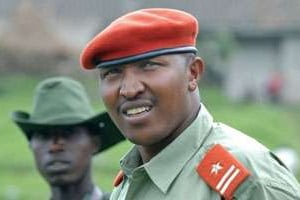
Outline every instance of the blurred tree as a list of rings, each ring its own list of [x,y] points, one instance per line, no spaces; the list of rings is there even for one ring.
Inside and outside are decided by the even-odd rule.
[[[238,44],[235,38],[233,33],[229,31],[220,31],[216,32],[205,32],[200,35],[198,42],[199,55],[203,58],[206,64],[206,73],[204,79],[205,82],[211,85],[221,86],[223,82],[223,78],[228,69],[228,63],[232,55],[238,46]]]
[[[72,51],[64,42],[59,39],[59,35],[52,29],[50,24],[37,9],[36,10],[30,1],[24,1],[16,10],[10,21],[10,25],[1,36],[0,41],[0,71],[3,72],[7,71],[14,72],[22,72],[39,73],[45,71],[54,71],[60,63],[70,58]]]

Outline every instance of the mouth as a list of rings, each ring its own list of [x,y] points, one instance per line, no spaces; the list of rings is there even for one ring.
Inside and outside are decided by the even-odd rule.
[[[121,113],[127,117],[133,117],[142,115],[149,112],[153,109],[153,104],[154,106],[153,100],[143,99],[137,99],[139,100],[131,101],[127,101],[122,103],[118,109],[119,109],[120,113]]]
[[[70,167],[71,163],[66,161],[53,161],[51,162],[46,165],[46,168],[49,173],[59,173],[67,171]]]
[[[153,108],[150,106],[139,106],[141,107],[136,107],[125,109],[123,112],[126,116],[131,117],[143,114],[144,113],[150,112],[149,111]]]

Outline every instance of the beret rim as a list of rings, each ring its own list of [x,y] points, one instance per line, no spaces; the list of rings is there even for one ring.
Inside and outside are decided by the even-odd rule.
[[[112,60],[104,61],[102,63],[100,60],[98,64],[96,60],[95,67],[98,68],[106,68],[115,65],[124,64],[134,62],[145,59],[168,54],[183,53],[194,53],[196,54],[198,50],[193,46],[186,46],[184,47],[170,48],[166,48],[152,51],[141,54],[131,56],[127,57],[120,58]]]

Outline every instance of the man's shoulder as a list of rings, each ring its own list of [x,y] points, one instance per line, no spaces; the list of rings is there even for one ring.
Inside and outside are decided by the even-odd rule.
[[[224,149],[249,170],[254,177],[268,176],[273,177],[273,171],[281,170],[283,173],[287,172],[286,168],[274,154],[265,146],[253,138],[245,134],[240,131],[230,127],[224,124],[218,123],[215,124],[210,137],[207,140],[204,145],[204,148],[208,150],[217,144],[221,145]]]
[[[232,145],[225,142],[222,144],[214,144],[208,149],[197,167],[197,171],[202,180],[203,180],[214,190],[226,199],[248,195],[249,196],[256,195],[260,200],[273,195],[271,194],[278,194],[279,197],[284,197],[288,199],[298,195],[300,190],[299,183],[295,178],[273,155],[270,151],[265,150],[258,148],[253,152],[246,150],[238,145]]]
[[[247,165],[247,158],[262,156],[269,153],[270,151],[267,147],[262,144],[255,139],[240,131],[222,123],[214,123],[210,136],[209,136],[204,145],[206,149],[208,149],[216,144],[220,144],[221,145],[229,152],[240,160],[241,158],[241,162]]]
[[[196,169],[199,176],[214,190],[226,199],[232,199],[235,192],[238,187],[251,175],[250,171],[229,152],[220,144],[216,144],[209,149],[205,154],[203,158],[199,163]]]
[[[295,178],[286,168],[280,160],[266,147],[254,139],[239,131],[226,125],[219,123],[215,123],[210,137],[207,140],[204,145],[204,147],[206,150],[205,155],[212,148],[216,145],[220,145],[236,160],[245,168],[249,171],[249,175],[236,189],[237,193],[241,193],[245,194],[245,191],[253,190],[254,192],[255,188],[259,188],[263,190],[267,188],[272,190],[279,191],[279,189],[287,193],[291,194],[297,190],[299,190],[299,184]]]

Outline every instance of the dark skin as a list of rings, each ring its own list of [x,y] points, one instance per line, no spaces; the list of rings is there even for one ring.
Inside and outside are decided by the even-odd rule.
[[[37,168],[49,185],[51,189],[52,200],[81,200],[86,193],[92,192],[94,187],[91,176],[91,169],[92,157],[99,147],[99,138],[91,134],[87,128],[83,127],[69,127],[67,128],[55,128],[33,133],[33,134],[30,140],[30,146],[33,152]]]
[[[125,136],[133,143],[137,145],[143,163],[147,162],[156,155],[181,134],[184,129],[195,119],[200,108],[200,99],[197,88],[198,82],[204,70],[204,64],[201,58],[195,56],[190,54],[175,54],[160,56],[132,63],[110,67],[105,69],[100,69],[100,90],[102,98],[110,115]]]

